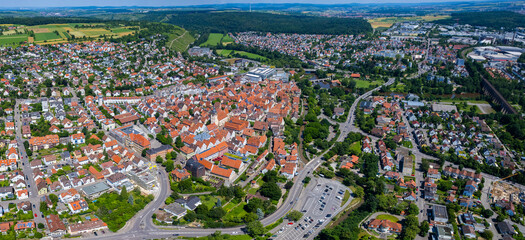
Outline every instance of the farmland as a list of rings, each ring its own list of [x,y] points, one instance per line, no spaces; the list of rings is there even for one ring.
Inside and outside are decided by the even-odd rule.
[[[424,15],[426,16],[405,17],[385,17],[369,19],[368,21],[372,26],[374,29],[381,28],[387,28],[391,27],[394,23],[398,22],[411,21],[431,21],[450,18],[449,17],[451,16],[445,15]]]
[[[103,24],[70,23],[68,24],[51,24],[31,26],[15,25],[11,25],[7,24],[3,25],[3,35],[0,36],[0,45],[7,46],[16,46],[27,41],[39,44],[46,44],[66,42],[72,39],[90,38],[90,40],[103,38],[104,36],[116,38],[134,33],[135,28],[131,26],[110,26]]]

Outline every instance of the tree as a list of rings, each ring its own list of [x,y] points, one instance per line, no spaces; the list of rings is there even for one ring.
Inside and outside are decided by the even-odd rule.
[[[407,211],[409,215],[417,215],[419,212],[419,210],[416,204],[412,203],[410,203],[410,204]]]
[[[425,237],[428,232],[430,228],[429,229],[429,225],[428,221],[423,221],[422,223],[421,221],[420,228],[420,236]]]
[[[493,238],[493,234],[490,230],[486,230],[482,232],[481,231],[480,236],[483,238],[487,240],[492,240]]]
[[[287,218],[291,221],[296,221],[300,220],[303,216],[303,213],[300,212],[296,210],[294,210],[289,213],[288,212]]]
[[[169,160],[165,162],[165,166],[166,164],[165,169],[167,173],[168,171],[168,173],[174,170],[174,162],[171,160]]]
[[[303,179],[303,183],[307,184],[311,181],[311,177],[307,176]]]
[[[45,227],[46,226],[42,223],[38,223],[38,228],[40,229],[44,229]]]
[[[256,214],[258,218],[258,220],[259,220],[263,219],[265,215],[261,208],[257,208]]]
[[[58,196],[54,194],[50,194],[49,197],[51,201],[53,204],[57,204],[58,202]]]
[[[354,193],[357,198],[362,198],[364,195],[364,189],[362,188],[363,187],[357,186],[355,191]]]
[[[247,223],[252,222],[258,220],[258,217],[256,213],[250,212],[246,214],[242,217],[242,220]]]
[[[147,157],[146,156],[147,149],[144,149],[141,153],[142,158],[143,157]]]
[[[291,189],[293,185],[293,182],[292,181],[288,181],[285,185],[285,189]]]
[[[158,164],[163,163],[164,159],[160,156],[157,156],[156,159],[156,163],[160,163]]]
[[[267,182],[263,184],[259,190],[262,196],[264,196],[276,201],[277,201],[281,198],[282,194],[281,190],[275,182]]]
[[[121,192],[119,198],[120,201],[126,201],[129,197],[129,195],[127,191],[126,186],[123,186],[121,190]]]
[[[484,218],[488,218],[492,217],[494,213],[489,209],[484,209],[482,212],[482,214]]]
[[[260,221],[253,221],[246,224],[246,230],[249,235],[253,237],[265,235],[265,229],[263,225]]]

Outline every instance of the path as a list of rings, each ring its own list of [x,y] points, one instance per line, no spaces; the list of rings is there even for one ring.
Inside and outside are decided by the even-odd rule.
[[[171,41],[169,47],[171,50],[173,42],[179,39],[184,36],[187,32],[187,30],[185,30],[185,32],[183,34],[176,38]]]

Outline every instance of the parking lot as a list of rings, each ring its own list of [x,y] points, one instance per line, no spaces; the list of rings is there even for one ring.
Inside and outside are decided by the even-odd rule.
[[[319,178],[312,181],[303,192],[294,208],[294,209],[303,212],[303,218],[296,222],[289,222],[285,221],[282,225],[278,226],[277,232],[275,232],[274,239],[284,240],[305,239],[313,239],[321,229],[329,223],[334,216],[342,210],[341,205],[345,192],[350,190],[339,182],[322,178]],[[351,198],[347,201],[350,202]]]

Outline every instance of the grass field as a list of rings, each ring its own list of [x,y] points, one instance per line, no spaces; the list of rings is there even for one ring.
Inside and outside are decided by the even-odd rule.
[[[0,45],[9,45],[16,46],[26,41],[38,44],[51,43],[60,43],[67,42],[69,38],[75,37],[77,38],[88,37],[98,39],[105,35],[108,37],[112,36],[116,38],[129,34],[133,34],[134,30],[128,29],[134,26],[121,26],[112,28],[108,30],[105,24],[94,24],[95,28],[76,28],[84,23],[72,23],[70,24],[51,24],[23,27],[18,27],[17,31],[23,34],[16,34],[16,31],[12,30],[5,32],[3,36],[0,36]],[[30,41],[28,40],[29,34],[23,33],[25,30],[32,31],[36,36]],[[12,24],[8,24],[5,26],[12,26]]]
[[[365,88],[365,89],[370,87],[370,85],[380,85],[385,82],[381,80],[370,81],[366,80],[365,80],[358,79],[353,81],[356,81],[356,88]]]
[[[227,50],[223,49],[220,49],[216,51],[220,56],[227,57],[234,57],[238,54],[241,57],[249,58],[250,59],[263,61],[267,60],[267,58],[259,55],[242,51]]]
[[[246,213],[246,212],[243,207],[247,204],[244,202],[238,205],[238,206],[234,208],[230,211],[224,216],[224,219],[232,219],[232,217],[236,217],[240,218],[244,216]]]
[[[216,46],[220,44],[221,42],[225,44],[226,44],[230,43],[234,41],[229,35],[226,35],[218,33],[210,33],[208,39],[203,43],[199,46]]]
[[[46,41],[51,40],[58,39],[62,38],[60,36],[53,32],[48,32],[46,33],[35,33],[35,41]]]
[[[358,155],[362,152],[361,148],[361,144],[358,140],[358,142],[352,143],[350,146],[350,151],[356,153]]]
[[[341,203],[341,207],[343,207],[349,199],[350,197],[350,192],[347,190],[346,190],[343,198]]]
[[[369,19],[368,21],[372,26],[374,29],[379,28],[387,28],[391,27],[394,23],[398,22],[411,21],[431,21],[449,18],[451,16],[447,15],[424,15],[426,16],[405,17],[385,17]]]
[[[26,35],[2,35],[4,36],[0,36],[0,45],[12,45],[12,44],[16,45],[20,43],[28,40],[28,36]]]
[[[400,220],[396,217],[391,215],[385,214],[381,214],[376,217],[376,219],[385,220],[389,220],[389,221],[397,223]]]

